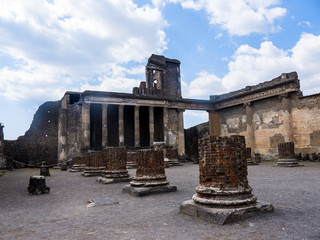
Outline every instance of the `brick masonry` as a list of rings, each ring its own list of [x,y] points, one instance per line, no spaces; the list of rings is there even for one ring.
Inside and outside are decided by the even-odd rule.
[[[137,167],[136,174],[130,184],[133,187],[149,187],[168,186],[170,182],[166,180],[163,150],[161,149],[152,149],[150,150],[140,150],[136,152],[139,156],[137,160]]]
[[[285,143],[281,143],[278,145],[279,159],[295,159],[294,146],[294,142],[283,142]]]
[[[252,190],[248,183],[247,176],[247,164],[245,152],[245,140],[243,136],[234,135],[229,137],[221,137],[211,136],[208,138],[199,139],[199,169],[200,173],[199,180],[199,184],[196,190],[197,193],[193,196],[193,200],[197,203],[211,205],[229,206],[230,205],[244,205],[256,202],[256,197],[251,194]]]

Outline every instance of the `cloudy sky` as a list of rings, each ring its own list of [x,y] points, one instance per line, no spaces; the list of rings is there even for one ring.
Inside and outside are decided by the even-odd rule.
[[[38,107],[46,101],[59,100],[66,91],[76,91],[93,90],[126,92],[130,93],[133,87],[145,80],[144,67],[151,53],[161,54],[181,61],[183,97],[192,98],[208,99],[210,95],[225,93],[274,78],[285,72],[297,71],[304,95],[320,92],[320,1],[316,0],[153,0],[12,0],[0,0],[0,120],[5,126],[4,131],[5,139],[15,139],[27,130]],[[207,114],[203,112],[193,112],[185,111],[185,128],[207,120]]]

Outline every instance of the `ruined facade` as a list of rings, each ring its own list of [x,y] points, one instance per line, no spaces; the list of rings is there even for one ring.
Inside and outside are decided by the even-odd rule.
[[[272,80],[222,95],[212,95],[209,100],[184,99],[181,94],[180,61],[157,55],[152,55],[148,60],[146,67],[146,81],[134,88],[131,94],[125,93],[93,91],[75,92],[67,91],[60,101],[52,102],[47,102],[40,106],[34,117],[33,121],[29,130],[15,141],[1,140],[1,146],[3,154],[20,162],[32,164],[39,164],[44,161],[48,164],[52,164],[70,161],[75,157],[83,156],[87,152],[95,150],[101,150],[107,147],[125,146],[129,152],[152,147],[155,142],[164,142],[168,152],[178,152],[179,159],[186,157],[197,163],[198,155],[198,139],[209,135],[220,136],[240,135],[245,136],[246,146],[251,148],[252,155],[260,153],[264,160],[271,159],[276,161],[278,153],[278,144],[284,142],[294,142],[295,153],[304,156],[308,154],[320,159],[320,93],[304,97],[300,90],[299,80],[296,72],[284,73]],[[209,116],[209,122],[194,127],[185,131],[183,125],[183,114],[184,110],[196,110],[207,111]]]
[[[205,133],[218,136],[243,135],[246,140],[246,146],[251,148],[252,154],[260,152],[265,160],[277,158],[278,152],[278,144],[285,142],[295,142],[295,153],[304,153],[311,154],[320,152],[320,94],[306,96],[302,96],[298,76],[296,72],[282,74],[278,77],[270,81],[264,82],[254,86],[249,86],[240,90],[221,95],[217,95],[209,96],[214,106],[215,111],[210,113],[210,123],[207,124]],[[198,138],[202,136],[197,130]],[[186,142],[191,141],[187,138]]]
[[[146,82],[141,82],[139,87],[135,87],[132,94],[123,93],[91,91],[79,92],[66,92],[61,101],[61,107],[59,111],[58,140],[58,161],[62,162],[70,160],[75,156],[80,156],[89,151],[102,149],[109,146],[125,146],[129,149],[149,148],[152,147],[154,142],[164,142],[167,148],[177,148],[179,157],[183,158],[185,154],[185,148],[183,118],[184,109],[212,110],[212,105],[209,100],[201,100],[183,99],[181,95],[180,66],[180,61],[166,58],[163,56],[153,55],[149,58],[146,68]]]

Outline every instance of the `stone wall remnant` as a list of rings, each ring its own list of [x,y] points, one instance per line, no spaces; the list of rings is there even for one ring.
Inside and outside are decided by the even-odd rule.
[[[257,201],[257,198],[252,194],[252,190],[248,183],[247,176],[247,165],[245,153],[245,140],[243,136],[234,135],[229,137],[222,137],[212,136],[199,140],[199,184],[191,200],[183,202],[179,210],[185,214],[200,218],[220,224],[224,224],[254,215],[256,213],[273,211],[273,206],[269,204],[263,204]]]

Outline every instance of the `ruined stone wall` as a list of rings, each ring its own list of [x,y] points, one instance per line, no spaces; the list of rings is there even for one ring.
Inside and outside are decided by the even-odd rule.
[[[196,163],[198,162],[198,139],[205,138],[209,137],[209,124],[210,123],[207,122],[203,123],[185,130],[185,134],[186,158]]]
[[[4,141],[4,151],[5,155],[11,157],[15,160],[24,163],[35,164],[39,164],[44,160],[48,165],[57,163],[58,133],[58,114],[60,106],[60,101],[56,101],[54,102],[46,102],[40,106],[34,116],[30,129],[26,132],[24,136],[19,137],[16,141]]]
[[[294,140],[296,153],[316,153],[320,152],[320,94],[303,97],[297,101],[293,102],[292,107],[292,120],[294,135]]]
[[[224,136],[235,134],[239,134],[244,135],[247,130],[246,121],[246,115],[245,108],[243,105],[239,105],[241,106],[232,107],[219,111],[220,117],[221,131],[221,135]]]
[[[66,157],[67,161],[71,159],[72,159],[73,156],[81,156],[80,145],[80,141],[81,135],[80,137],[81,129],[81,105],[75,104],[70,104],[72,105],[68,105],[67,117],[66,122],[67,120],[67,141],[66,143],[68,151],[66,153]]]

